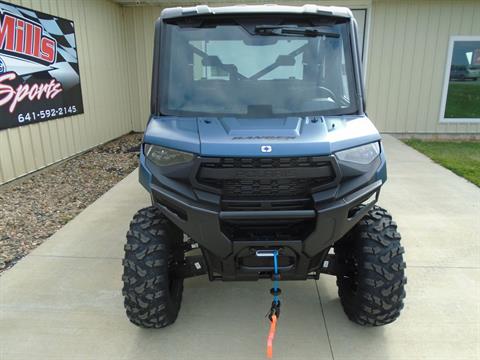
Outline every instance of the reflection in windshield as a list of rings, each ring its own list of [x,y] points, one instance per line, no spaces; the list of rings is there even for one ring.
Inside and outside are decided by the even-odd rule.
[[[258,35],[250,33],[240,25],[221,25],[205,28],[187,28],[169,24],[167,28],[167,51],[162,52],[168,65],[168,80],[162,103],[162,113],[171,115],[188,114],[211,116],[254,116],[265,117],[277,115],[316,114],[334,114],[351,113],[356,111],[356,105],[353,94],[354,83],[349,44],[347,24],[328,26],[328,33],[321,29],[308,29],[308,37],[303,29],[300,34],[278,35]],[[314,36],[321,33],[331,36]]]
[[[190,43],[209,57],[216,56],[224,64],[234,64],[237,72],[245,78],[251,78],[262,70],[267,68],[276,62],[278,56],[287,56],[291,53],[299,50],[309,42],[303,39],[295,40],[282,40],[270,45],[260,46],[253,51],[249,51],[249,46],[245,45],[243,41],[238,40],[196,41]],[[259,78],[263,80],[284,79],[293,78],[298,79],[302,79],[302,63],[303,53],[296,56],[292,56],[292,65],[288,66],[279,65],[261,76]],[[195,54],[193,63],[194,69],[201,70],[194,75],[195,80],[199,80],[203,77],[207,79],[218,78],[229,80],[228,72],[223,72],[223,76],[219,74],[220,66],[201,66],[198,61],[202,61],[199,54]],[[250,55],[238,58],[238,53],[242,53]]]

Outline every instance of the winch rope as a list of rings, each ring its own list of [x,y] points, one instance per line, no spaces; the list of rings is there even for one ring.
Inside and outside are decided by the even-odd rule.
[[[268,358],[273,358],[273,342],[275,335],[276,330],[276,326],[280,313],[280,305],[279,296],[281,292],[279,285],[278,257],[278,250],[274,250],[273,255],[274,271],[273,278],[274,282],[273,287],[270,292],[273,296],[273,299],[270,311],[268,315],[269,320],[271,321],[269,333],[267,339],[267,349],[266,353]]]
[[[267,358],[271,359],[273,356],[273,342],[275,335],[277,319],[276,315],[272,315],[271,323],[269,332],[267,340]]]

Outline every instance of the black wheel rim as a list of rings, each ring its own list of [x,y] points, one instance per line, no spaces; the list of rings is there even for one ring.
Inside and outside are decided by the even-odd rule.
[[[359,286],[359,265],[358,261],[354,255],[350,255],[349,257],[345,259],[345,266],[343,275],[343,279],[347,286],[349,291],[354,295],[357,293]]]

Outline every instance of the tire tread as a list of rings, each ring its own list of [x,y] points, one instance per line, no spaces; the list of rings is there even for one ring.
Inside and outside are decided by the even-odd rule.
[[[176,319],[179,311],[183,289],[183,280],[179,279],[171,280],[169,276],[168,261],[172,247],[182,239],[182,233],[154,207],[148,207],[137,212],[130,223],[130,228],[127,233],[127,242],[124,247],[125,255],[123,262],[124,271],[122,275],[124,303],[128,319],[135,325],[146,328],[161,328],[172,324]]]
[[[372,326],[379,326],[388,324],[396,320],[404,306],[405,290],[406,279],[404,271],[406,266],[403,260],[404,249],[400,244],[401,237],[397,230],[397,226],[390,214],[385,210],[375,205],[346,237],[335,244],[335,252],[340,265],[345,270],[348,258],[352,253],[358,263],[357,287],[356,292],[352,290],[352,279],[343,271],[337,275],[338,292],[343,307],[349,319],[361,325]]]

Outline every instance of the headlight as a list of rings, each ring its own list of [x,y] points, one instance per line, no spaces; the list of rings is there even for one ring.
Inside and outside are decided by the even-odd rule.
[[[378,142],[376,142],[346,150],[337,152],[335,154],[336,158],[340,160],[364,165],[369,164],[379,155],[380,151],[380,147]]]
[[[194,154],[171,149],[156,145],[146,144],[145,147],[145,154],[148,159],[158,166],[168,166],[175,165],[188,162],[194,159]]]

